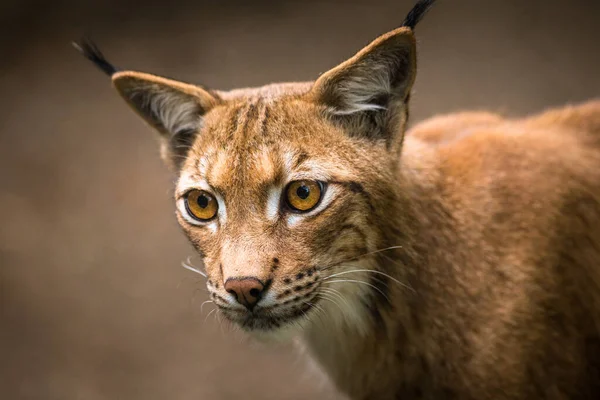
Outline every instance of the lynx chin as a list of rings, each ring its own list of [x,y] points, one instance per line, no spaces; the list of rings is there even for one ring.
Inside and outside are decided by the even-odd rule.
[[[353,400],[422,399],[600,399],[600,100],[554,109],[522,119],[509,119],[492,113],[470,112],[434,117],[406,131],[411,89],[416,73],[415,26],[434,1],[419,0],[400,28],[384,34],[344,62],[310,82],[273,84],[262,87],[220,91],[140,72],[116,69],[89,40],[75,46],[108,75],[119,94],[159,134],[162,157],[178,176],[174,197],[179,224],[204,260],[210,298],[224,317],[256,337],[297,337],[339,390]]]

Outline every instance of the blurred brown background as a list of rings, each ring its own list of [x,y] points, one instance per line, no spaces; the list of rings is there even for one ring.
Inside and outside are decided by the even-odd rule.
[[[173,178],[161,164],[152,132],[121,102],[104,77],[70,47],[69,42],[85,32],[92,34],[110,60],[120,66],[161,74],[224,89],[283,80],[308,80],[338,63],[378,35],[399,25],[414,0],[327,1],[144,1],[118,0],[68,1],[1,0],[0,15],[0,399],[276,399],[337,398],[324,382],[307,372],[303,362],[285,346],[263,347],[244,342],[242,336],[220,328],[218,321],[199,309],[206,296],[200,277],[180,268],[180,262],[194,253],[176,225],[171,194]],[[486,108],[515,115],[600,96],[600,1],[589,0],[456,0],[440,2],[419,27],[420,70],[413,98],[413,122],[437,113],[469,108]]]

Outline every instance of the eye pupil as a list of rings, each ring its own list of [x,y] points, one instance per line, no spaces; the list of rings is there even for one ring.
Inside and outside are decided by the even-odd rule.
[[[297,188],[296,193],[298,197],[304,200],[305,199],[309,197],[310,193],[310,188],[307,188],[309,187],[303,185]]]
[[[200,195],[197,200],[197,204],[202,208],[206,208],[207,207],[209,203],[209,199],[204,195]]]

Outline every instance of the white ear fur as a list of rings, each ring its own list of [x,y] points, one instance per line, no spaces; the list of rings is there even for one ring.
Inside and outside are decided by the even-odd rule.
[[[201,113],[195,99],[175,93],[169,90],[161,91],[153,91],[149,92],[142,87],[136,92],[132,92],[132,97],[139,97],[142,107],[150,112],[152,116],[158,120],[165,130],[173,134],[184,131],[191,130],[197,131],[201,123]]]
[[[381,96],[388,96],[392,94],[389,72],[387,68],[375,66],[371,74],[350,76],[346,79],[338,83],[337,89],[340,94],[340,101],[338,105],[331,110],[334,114],[341,115],[346,115],[364,111],[377,110],[385,110],[386,106],[371,102],[375,99]]]
[[[392,100],[404,100],[407,96],[414,81],[416,68],[415,45],[413,32],[408,28],[400,28],[381,36],[348,60],[322,75],[315,83],[311,92],[312,100],[327,107],[335,115],[347,115],[367,111],[385,110]]]
[[[202,115],[211,107],[217,103],[217,99],[212,95],[200,87],[148,74],[129,71],[117,72],[112,76],[113,84],[121,95],[138,114],[164,135],[174,135],[179,132],[192,130],[197,131],[200,125]]]

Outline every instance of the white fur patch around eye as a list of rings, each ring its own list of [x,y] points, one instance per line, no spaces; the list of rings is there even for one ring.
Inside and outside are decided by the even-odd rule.
[[[289,176],[289,182],[300,180],[308,180],[326,182],[330,180],[332,176],[328,173],[328,169],[332,168],[328,165],[326,170],[323,163],[307,161],[305,162],[300,170],[295,172]]]
[[[290,151],[286,151],[283,155],[283,162],[284,172],[286,176],[291,173],[292,170],[294,166],[296,157],[295,152]]]
[[[266,206],[266,214],[268,219],[272,222],[276,221],[279,214],[281,201],[282,188],[277,186],[273,186],[269,189],[268,196]]]
[[[203,156],[199,158],[197,162],[198,174],[201,176],[206,176],[207,171],[208,167],[208,158],[205,156]]]
[[[176,185],[176,196],[178,197],[182,196],[190,190],[193,189],[199,189],[207,191],[212,193],[212,189],[206,181],[207,180],[195,178],[188,174],[185,174],[180,177]]]

